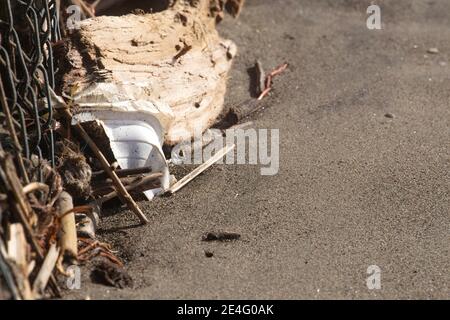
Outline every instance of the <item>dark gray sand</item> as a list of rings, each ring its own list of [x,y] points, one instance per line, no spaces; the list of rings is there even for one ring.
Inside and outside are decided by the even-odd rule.
[[[261,176],[258,166],[216,166],[200,176],[174,196],[140,204],[152,222],[146,227],[137,226],[132,212],[117,210],[104,219],[99,234],[117,249],[135,283],[134,288],[121,290],[91,283],[85,269],[81,290],[71,292],[67,298],[130,299],[186,298],[191,299],[235,299],[258,298],[266,299],[377,298],[449,298],[450,108],[450,0],[397,0],[381,1],[383,30],[371,31],[366,28],[367,1],[345,0],[248,0],[245,10],[236,22],[229,18],[219,26],[221,34],[237,43],[240,51],[231,74],[226,104],[233,105],[249,97],[249,69],[258,57],[268,69],[286,61],[291,64],[289,70],[275,81],[275,90],[265,101],[266,108],[252,118],[257,128],[280,128],[280,172],[274,177]],[[218,230],[241,233],[241,240],[223,243],[200,241],[203,233]],[[366,285],[367,267],[373,263],[381,268],[381,290],[368,290]],[[432,46],[440,49],[438,54],[426,53]],[[205,250],[214,254],[206,258]]]

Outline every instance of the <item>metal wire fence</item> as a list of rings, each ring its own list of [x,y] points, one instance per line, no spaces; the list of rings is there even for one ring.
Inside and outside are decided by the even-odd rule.
[[[22,161],[35,155],[40,159],[48,160],[55,166],[54,145],[54,125],[52,103],[50,96],[50,88],[55,89],[55,67],[53,53],[53,46],[62,38],[59,26],[59,8],[57,0],[1,0],[0,7],[0,143],[1,149],[14,155],[18,166],[18,172],[24,181],[30,181]]]

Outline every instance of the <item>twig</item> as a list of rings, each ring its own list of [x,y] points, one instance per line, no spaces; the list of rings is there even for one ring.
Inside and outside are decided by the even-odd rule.
[[[148,190],[150,184],[154,183],[155,180],[161,177],[162,177],[162,173],[156,173],[143,177],[135,182],[128,185],[124,188],[128,191],[131,191],[136,190],[143,191]],[[118,195],[117,191],[114,191],[110,193],[95,201],[99,204],[106,202],[113,199],[114,198]]]
[[[57,260],[59,253],[59,249],[57,249],[55,244],[52,244],[46,256],[35,280],[33,284],[33,292],[36,294],[41,294],[43,293],[48,282],[51,276]]]
[[[180,180],[168,189],[168,193],[172,194],[176,192],[182,188],[188,183],[219,160],[232,150],[235,148],[235,144],[231,145],[232,146],[227,146],[220,150],[209,159]]]
[[[151,180],[151,179],[156,180],[160,178],[162,174],[162,173],[158,172],[156,173],[151,173],[146,175],[142,174],[132,176],[120,177],[120,179],[125,186],[139,181],[143,178],[145,177]],[[103,188],[112,187],[112,183],[111,179],[107,178],[103,181],[97,181],[92,183],[92,187],[95,191],[95,189]]]
[[[122,177],[140,174],[144,174],[152,172],[152,170],[151,166],[147,166],[147,167],[136,168],[130,169],[119,169],[115,170],[115,171],[118,176],[118,177]],[[104,170],[100,171],[99,171],[92,174],[92,178],[99,179],[103,179],[107,177],[107,175]]]

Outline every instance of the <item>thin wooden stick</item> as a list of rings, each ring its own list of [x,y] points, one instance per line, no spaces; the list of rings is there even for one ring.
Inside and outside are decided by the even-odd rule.
[[[152,168],[149,166],[145,167],[129,169],[119,169],[115,170],[116,173],[120,178],[132,175],[143,174],[149,173],[152,172]],[[92,174],[92,178],[99,179],[108,177],[104,170],[97,172],[96,172]]]
[[[180,180],[171,187],[166,191],[171,194],[175,193],[196,177],[215,163],[223,157],[228,153],[235,148],[235,144],[230,146],[226,146],[220,150],[209,159]]]
[[[144,178],[148,181],[155,181],[154,185],[159,184],[159,180],[162,176],[162,173],[152,173],[146,176],[142,175],[124,177],[120,178],[121,182],[123,183],[125,187],[131,184],[136,183],[140,181]],[[107,179],[106,181],[98,182],[92,184],[92,194],[95,196],[100,195],[114,191],[114,188],[111,180]]]
[[[154,183],[155,179],[162,177],[162,173],[155,173],[148,176],[142,178],[133,183],[130,184],[125,187],[127,191],[131,191],[135,190],[144,191],[148,189],[149,188],[149,184]],[[114,198],[118,195],[117,191],[114,191],[110,193],[95,201],[99,204],[106,202]]]
[[[149,223],[149,221],[128,192],[124,186],[115,172],[111,168],[106,158],[94,142],[89,136],[80,123],[77,122],[74,126],[76,130],[80,135],[88,144],[90,148],[94,153],[100,162],[104,170],[112,180],[116,188],[119,197],[123,202],[127,204],[128,208],[133,211],[143,224]],[[72,120],[72,115],[66,107],[59,109],[68,120]]]
[[[35,280],[33,284],[33,291],[37,296],[43,293],[52,274],[54,268],[58,259],[59,251],[55,244],[52,244],[46,256]]]

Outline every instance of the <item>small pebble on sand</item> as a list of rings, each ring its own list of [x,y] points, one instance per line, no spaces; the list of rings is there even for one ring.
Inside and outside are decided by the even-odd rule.
[[[432,54],[438,54],[439,52],[438,48],[429,48],[427,51],[427,53]]]

